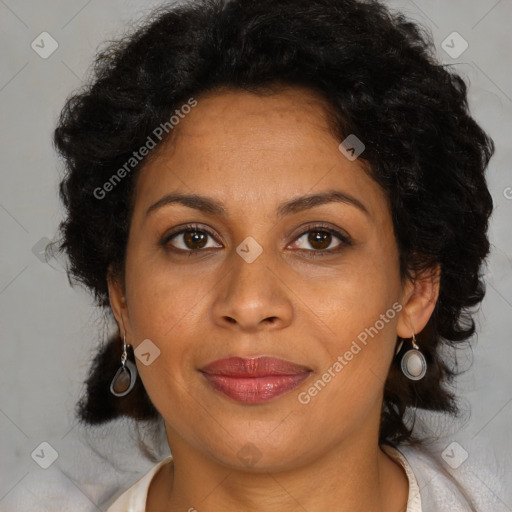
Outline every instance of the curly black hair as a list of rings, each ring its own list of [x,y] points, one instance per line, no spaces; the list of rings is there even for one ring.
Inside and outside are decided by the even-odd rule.
[[[97,54],[90,83],[67,99],[54,134],[54,144],[65,162],[66,173],[60,185],[60,196],[68,214],[60,226],[58,248],[69,256],[69,282],[84,284],[109,317],[107,278],[110,267],[122,276],[137,173],[148,159],[142,158],[116,182],[109,181],[147,142],[149,137],[189,100],[223,88],[265,94],[285,86],[306,87],[328,101],[331,124],[340,142],[351,133],[364,142],[365,150],[361,157],[368,173],[382,188],[390,202],[402,279],[440,264],[440,291],[433,315],[417,338],[429,366],[426,378],[415,382],[405,378],[394,360],[385,386],[379,442],[394,444],[403,442],[420,443],[404,416],[415,408],[458,414],[457,402],[450,384],[458,370],[454,349],[476,333],[472,308],[483,300],[485,289],[480,269],[490,250],[487,231],[493,204],[485,179],[485,170],[494,151],[493,141],[469,115],[466,83],[456,72],[436,60],[431,33],[374,0],[195,0],[182,5],[161,6],[130,33],[110,43]],[[160,417],[141,384],[123,399],[110,396],[109,383],[119,364],[120,338],[114,335],[96,355],[87,382],[87,392],[76,407],[81,421],[92,425],[121,416],[157,421]],[[111,184],[108,195],[103,192],[106,182]],[[162,141],[173,135],[169,129]]]

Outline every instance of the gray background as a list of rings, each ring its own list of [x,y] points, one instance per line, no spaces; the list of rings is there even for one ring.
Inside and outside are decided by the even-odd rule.
[[[0,382],[0,511],[104,510],[114,497],[153,465],[137,453],[131,425],[117,421],[102,429],[83,430],[76,425],[72,415],[93,350],[107,328],[89,296],[82,290],[69,287],[61,261],[45,262],[38,259],[38,248],[54,237],[62,213],[57,194],[60,166],[51,144],[52,132],[65,98],[87,78],[87,70],[100,43],[121,34],[131,20],[138,19],[159,2],[135,0],[74,0],[70,1],[0,0],[0,36],[2,44],[0,83],[2,182],[0,198],[1,241],[0,302],[1,321]],[[512,306],[512,184],[511,161],[512,75],[510,67],[512,4],[511,0],[461,1],[400,0],[388,3],[432,30],[439,58],[459,71],[470,86],[470,106],[475,117],[491,135],[498,147],[487,174],[495,205],[490,232],[492,252],[486,275],[488,293],[477,317],[479,332],[472,356],[461,354],[462,363],[472,367],[458,380],[458,392],[471,407],[471,415],[463,418],[463,424],[448,428],[448,441],[456,440],[478,463],[487,457],[502,465],[512,452],[509,430],[512,418],[511,326]],[[45,30],[58,42],[57,50],[44,60],[31,47],[31,43]],[[469,43],[466,51],[454,59],[443,50],[442,42],[455,30]],[[48,442],[59,456],[48,469],[40,468],[31,455],[42,442]],[[505,510],[512,510],[510,496],[501,496]],[[95,451],[108,455],[110,462],[106,462]]]

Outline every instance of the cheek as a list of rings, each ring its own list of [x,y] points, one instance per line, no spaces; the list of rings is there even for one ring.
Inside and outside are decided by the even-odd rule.
[[[390,251],[389,257],[375,255],[351,266],[347,270],[312,293],[317,297],[322,297],[315,302],[321,307],[315,310],[329,328],[324,344],[326,355],[322,369],[332,391],[344,400],[361,398],[367,392],[369,400],[374,393],[379,393],[386,379],[396,343],[396,324],[402,307],[398,300],[400,296],[400,282],[397,256]]]
[[[339,422],[349,429],[355,428],[377,405],[382,398],[382,393],[394,352],[396,337],[396,323],[401,306],[396,300],[397,295],[388,291],[386,284],[393,286],[384,279],[369,279],[365,278],[357,281],[359,286],[346,287],[342,290],[331,290],[326,303],[335,304],[324,314],[330,333],[323,343],[323,363],[314,379],[298,398],[299,402],[309,408],[313,416]]]
[[[309,301],[315,314],[322,318],[329,327],[334,339],[346,341],[356,337],[367,328],[372,326],[378,321],[378,330],[383,332],[389,329],[390,325],[395,323],[397,306],[386,314],[400,296],[400,282],[398,274],[393,267],[375,260],[370,265],[365,262],[348,267],[342,272],[321,283],[310,291]],[[385,315],[385,322],[379,321],[381,315]]]
[[[189,401],[190,385],[188,377],[194,369],[195,358],[198,347],[193,334],[201,331],[200,321],[205,317],[199,311],[206,292],[200,287],[200,281],[188,281],[177,273],[167,273],[155,266],[148,266],[145,270],[130,273],[127,266],[127,282],[131,278],[130,285],[127,289],[130,321],[135,349],[145,340],[149,339],[157,348],[158,356],[149,365],[145,365],[142,360],[137,360],[137,367],[141,378],[148,393],[157,409],[166,416],[170,414],[169,404],[179,405],[180,411],[191,409]]]
[[[137,339],[144,337],[153,337],[162,343],[177,336],[174,332],[189,324],[193,324],[201,304],[207,297],[208,292],[213,289],[213,283],[209,284],[210,278],[205,273],[201,274],[180,270],[176,265],[169,261],[155,249],[155,255],[147,255],[134,251],[127,260],[126,269],[126,290],[129,307],[130,321]]]
[[[126,290],[131,330],[133,339],[132,344],[135,350],[145,340],[149,339],[157,348],[158,357],[147,366],[137,359],[137,366],[142,380],[152,400],[158,400],[163,391],[166,396],[171,390],[177,401],[187,397],[178,398],[187,385],[186,374],[192,369],[198,346],[193,342],[198,339],[193,334],[204,331],[201,325],[204,320],[204,312],[200,312],[212,288],[205,278],[178,272],[170,265],[152,264],[143,259],[131,258],[126,264]]]

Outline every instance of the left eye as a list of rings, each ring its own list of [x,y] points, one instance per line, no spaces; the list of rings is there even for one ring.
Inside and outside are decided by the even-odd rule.
[[[318,227],[305,232],[297,238],[293,245],[297,248],[303,250],[319,252],[326,252],[335,251],[345,244],[348,244],[348,240],[342,234],[326,228],[319,229]],[[307,247],[300,247],[301,244],[309,244],[312,249],[308,249]],[[334,245],[331,244],[335,243],[335,239],[338,239],[339,243]]]

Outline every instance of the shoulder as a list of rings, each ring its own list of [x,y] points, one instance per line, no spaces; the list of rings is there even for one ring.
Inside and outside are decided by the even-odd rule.
[[[120,495],[109,507],[106,512],[145,512],[148,492],[151,482],[158,471],[162,466],[168,463],[172,460],[172,456],[168,456],[154,466],[138,480]]]
[[[415,475],[418,484],[423,512],[462,511],[487,512],[507,511],[503,478],[495,460],[491,456],[474,446],[471,450],[466,450],[463,446],[455,441],[444,441],[429,444],[421,447],[401,445],[397,447],[407,460]]]

